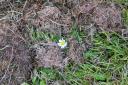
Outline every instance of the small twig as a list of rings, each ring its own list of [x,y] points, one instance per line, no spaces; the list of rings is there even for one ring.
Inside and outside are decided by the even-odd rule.
[[[8,85],[10,85],[11,80],[12,76],[13,68],[9,77],[9,80]]]
[[[3,17],[0,19],[0,21],[5,20],[6,20],[8,16],[7,15]]]
[[[22,11],[23,12],[27,4],[28,0],[26,0],[24,5]]]
[[[8,30],[9,30],[16,36],[20,38],[24,41],[26,42],[26,40],[21,36],[19,35],[21,34],[16,34],[13,30],[8,28]],[[15,25],[15,24],[14,23],[14,25]]]
[[[7,48],[7,47],[11,47],[8,45],[6,45],[6,46],[0,49],[0,51],[1,51]]]
[[[6,11],[9,13],[14,13],[23,14],[23,13],[16,11],[12,10],[10,11]]]
[[[54,43],[46,43],[40,42],[42,43],[38,43],[34,45],[34,47],[38,47],[38,45],[42,45],[49,46],[58,46],[57,43],[52,42]]]

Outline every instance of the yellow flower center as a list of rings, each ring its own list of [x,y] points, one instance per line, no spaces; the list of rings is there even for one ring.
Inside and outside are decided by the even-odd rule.
[[[60,46],[61,48],[65,48],[67,46],[67,42],[65,40],[61,39],[60,41],[59,39],[58,46]]]
[[[61,41],[60,44],[61,46],[65,45],[65,41]]]

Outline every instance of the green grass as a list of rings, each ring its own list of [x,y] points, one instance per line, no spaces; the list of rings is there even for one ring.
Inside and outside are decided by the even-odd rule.
[[[34,74],[32,78],[31,79],[31,83],[30,84],[26,83],[24,83],[22,84],[29,85],[47,85],[48,82],[52,80],[53,81],[60,79],[61,79],[60,75],[59,75],[57,70],[50,68],[38,68],[34,70]]]
[[[103,32],[101,33],[96,33],[94,36],[92,44],[92,47],[83,53],[84,61],[84,63],[78,64],[74,63],[76,62],[71,62],[63,69],[63,73],[60,69],[44,68],[41,68],[35,69],[35,72],[32,78],[31,79],[31,83],[29,84],[25,83],[25,85],[48,85],[46,84],[50,81],[65,81],[66,85],[89,85],[93,84],[98,85],[128,85],[128,41],[118,34],[113,32],[114,33]],[[45,32],[41,32],[34,28],[31,28],[30,30],[30,34],[32,41],[36,42],[39,41],[48,41],[57,42],[61,37],[52,33]],[[69,35],[78,41],[78,43],[83,43],[85,37],[86,37],[84,32],[80,30],[76,23],[72,25],[71,31]],[[125,7],[122,11],[122,19],[124,24],[127,25],[128,25],[128,11]],[[125,5],[128,4],[128,0],[115,0],[116,3],[123,4]]]
[[[54,42],[58,42],[58,41],[60,38],[61,37],[57,35],[49,32],[44,32],[40,31],[37,29],[33,27],[32,26],[29,30],[30,32],[29,33],[30,37],[33,42],[37,42],[42,41],[46,42],[50,41]]]
[[[128,25],[128,9],[123,9],[122,12],[122,17],[124,24]]]
[[[120,6],[124,9],[122,9],[122,19],[124,24],[127,25],[128,25],[128,12],[127,8],[128,4],[128,0],[112,0],[116,3],[121,5]]]
[[[56,70],[49,68],[39,68],[35,70],[35,73],[33,78],[32,79],[32,85],[46,85],[46,82],[50,80],[57,80],[59,77]]]
[[[115,2],[119,4],[121,4],[128,5],[128,0],[112,0]]]
[[[84,39],[85,35],[84,31],[81,31],[77,25],[76,23],[74,24],[73,24],[71,29],[70,36],[71,36],[77,40],[79,42],[77,43],[82,43],[83,41],[83,37]]]
[[[85,63],[77,65],[71,65],[65,68],[65,71],[63,76],[65,76],[66,81],[71,85],[89,85],[92,83],[97,83],[97,85],[117,85],[115,84],[122,85],[127,85],[128,83],[127,78],[128,80],[128,69],[127,65],[128,61],[128,44],[126,40],[122,37],[115,33],[98,33],[100,34],[96,34],[93,40],[93,47],[89,49],[89,50],[84,53]]]
[[[93,41],[93,47],[86,52],[84,54],[86,60],[88,61],[85,61],[90,63],[88,64],[93,64],[96,68],[97,66],[96,72],[100,73],[100,75],[103,75],[101,76],[105,78],[101,78],[107,80],[105,85],[110,85],[108,84],[106,83],[108,82],[114,83],[112,81],[112,80],[116,82],[119,82],[119,85],[126,85],[127,83],[127,81],[124,81],[128,78],[128,74],[127,73],[124,73],[124,68],[126,68],[126,66],[128,62],[127,59],[128,61],[128,45],[127,41],[117,34],[115,33],[101,33],[97,35],[96,35]],[[125,72],[127,72],[128,68],[126,69],[125,70]],[[94,77],[95,81],[96,80],[98,79]],[[114,80],[111,78],[115,78],[115,80]],[[99,80],[103,81],[101,79]],[[113,85],[115,84],[111,84]],[[113,76],[114,75],[116,76]]]
[[[128,83],[128,45],[128,41],[123,38],[123,37],[116,33],[109,33],[105,32],[103,33],[98,33],[94,35],[92,46],[89,50],[84,52],[83,55],[84,59],[85,59],[84,63],[80,64],[76,64],[75,62],[70,62],[70,64],[66,66],[63,70],[63,72],[59,70],[50,68],[41,68],[37,69],[36,73],[37,74],[33,76],[32,80],[32,84],[29,85],[47,85],[46,82],[51,81],[58,81],[58,80],[67,82],[66,83],[66,85],[90,85],[95,83],[97,85],[127,85]]]

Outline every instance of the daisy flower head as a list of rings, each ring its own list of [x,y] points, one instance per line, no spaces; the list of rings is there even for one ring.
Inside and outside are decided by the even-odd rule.
[[[62,49],[65,48],[67,46],[67,42],[62,38],[62,40],[61,38],[57,44],[58,44],[58,47],[59,45]]]

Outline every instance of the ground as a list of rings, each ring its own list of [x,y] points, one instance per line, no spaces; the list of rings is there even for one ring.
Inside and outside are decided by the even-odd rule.
[[[128,23],[128,0],[6,0],[1,0],[0,3],[0,85],[127,85],[128,75],[128,40],[128,31],[127,27]],[[64,49],[57,45],[60,39],[64,39],[67,43],[67,45]]]

